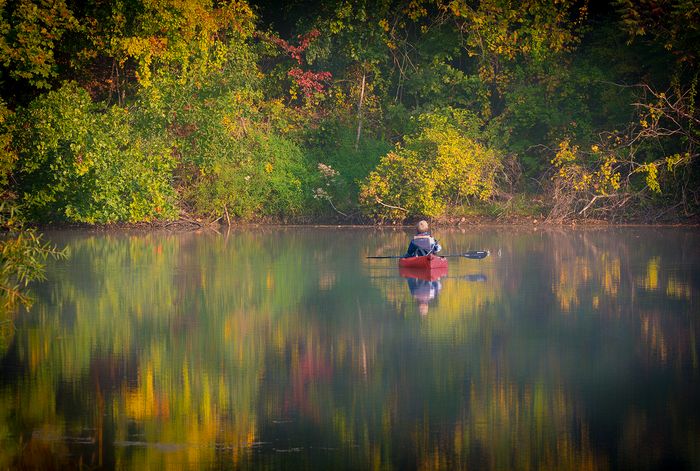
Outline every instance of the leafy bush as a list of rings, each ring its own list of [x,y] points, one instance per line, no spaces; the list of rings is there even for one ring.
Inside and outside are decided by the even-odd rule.
[[[376,218],[397,220],[416,215],[433,217],[442,215],[449,206],[461,204],[473,198],[485,200],[491,197],[496,189],[496,174],[502,165],[499,153],[485,147],[477,141],[480,123],[476,116],[466,111],[447,108],[443,111],[423,114],[418,117],[418,130],[415,134],[405,137],[403,145],[399,144],[382,158],[378,166],[361,185],[360,200],[368,215]]]
[[[148,87],[141,88],[134,107],[140,127],[169,141],[177,161],[174,182],[182,202],[198,216],[247,219],[263,216],[295,217],[312,194],[308,182],[311,167],[305,164],[305,156],[299,146],[288,137],[293,120],[292,113],[279,101],[265,99],[260,87],[254,52],[243,42],[232,41],[221,52],[220,67],[206,67],[198,73],[183,74],[165,67],[153,74]]]
[[[186,191],[186,197],[193,201],[196,212],[218,217],[224,216],[246,219],[256,216],[294,216],[299,214],[311,195],[308,182],[311,177],[311,169],[305,164],[303,151],[291,140],[272,134],[258,133],[240,140],[224,135],[215,136],[219,139],[209,144],[220,149],[219,157],[206,168],[200,168],[200,174]]]
[[[382,155],[386,154],[391,148],[388,143],[365,132],[356,147],[356,128],[345,125],[336,122],[326,121],[317,129],[307,135],[307,145],[309,149],[310,159],[319,164],[331,167],[335,173],[331,180],[320,172],[321,181],[321,189],[327,194],[327,198],[332,198],[332,204],[342,211],[352,211],[357,209],[358,197],[360,184],[378,164]],[[332,209],[331,205],[325,205],[324,210]]]
[[[136,222],[176,216],[174,192],[170,183],[174,163],[169,147],[157,136],[143,136],[131,125],[129,111],[117,107],[103,108],[93,103],[87,92],[69,82],[59,89],[38,97],[28,108],[17,112],[16,133],[13,145],[19,156],[16,176],[19,183],[20,198],[30,212],[39,219],[62,220],[91,223],[108,223],[121,221]]]

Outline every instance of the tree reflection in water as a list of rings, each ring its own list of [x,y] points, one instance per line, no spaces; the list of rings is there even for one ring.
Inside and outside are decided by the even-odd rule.
[[[441,242],[457,250],[488,246],[501,252],[484,260],[452,262],[447,275],[434,280],[402,276],[394,265],[365,264],[367,253],[401,251],[406,235],[400,231],[306,229],[237,230],[229,235],[204,234],[96,235],[54,233],[54,241],[71,246],[72,259],[51,265],[48,282],[35,286],[37,301],[31,312],[19,315],[0,365],[0,468],[86,467],[160,469],[275,467],[549,469],[698,468],[699,416],[693,400],[700,395],[698,368],[698,236],[691,231],[643,229],[570,231],[480,230],[441,233]],[[421,301],[430,302],[430,316],[419,316]]]

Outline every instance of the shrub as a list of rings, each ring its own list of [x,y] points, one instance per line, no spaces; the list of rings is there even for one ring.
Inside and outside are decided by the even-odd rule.
[[[365,132],[356,147],[356,128],[329,120],[323,123],[319,128],[307,134],[307,143],[311,157],[316,164],[316,168],[320,169],[319,165],[328,166],[336,173],[330,178],[319,171],[320,180],[319,185],[315,190],[322,189],[326,194],[320,199],[327,199],[333,206],[325,203],[322,207],[324,211],[332,210],[336,207],[335,211],[353,212],[357,210],[359,187],[379,162],[380,158],[390,150],[391,146],[386,142],[373,136],[369,132]]]
[[[423,114],[418,117],[418,129],[415,134],[405,137],[403,144],[397,144],[394,150],[386,154],[361,185],[360,200],[367,214],[374,218],[396,220],[418,215],[430,217],[440,216],[452,205],[464,204],[470,199],[488,200],[496,189],[496,177],[498,170],[502,167],[500,155],[495,151],[487,148],[478,142],[480,123],[474,115],[466,111],[449,109]]]
[[[69,82],[57,90],[38,97],[28,108],[17,112],[16,133],[13,145],[19,157],[16,173],[21,201],[33,216],[40,219],[59,220],[92,223],[136,222],[176,216],[174,192],[170,182],[174,162],[169,147],[156,136],[143,136],[131,124],[128,110],[115,107],[103,108],[93,103],[88,92]]]
[[[9,182],[9,178],[14,168],[17,157],[16,153],[12,148],[12,129],[10,125],[13,113],[7,108],[4,102],[0,98],[0,188],[5,189]]]
[[[216,136],[220,141],[209,144],[218,147],[221,151],[217,159],[206,169],[200,169],[200,174],[186,191],[197,212],[217,217],[225,216],[246,219],[263,216],[298,216],[311,195],[309,181],[311,177],[311,169],[305,164],[303,152],[293,141],[273,134],[257,133],[239,140],[224,135]]]

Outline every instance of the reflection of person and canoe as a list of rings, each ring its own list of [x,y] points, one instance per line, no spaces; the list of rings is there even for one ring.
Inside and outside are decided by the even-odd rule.
[[[427,315],[430,303],[436,300],[442,287],[441,279],[447,277],[448,272],[447,263],[436,266],[420,267],[400,266],[399,271],[400,276],[406,279],[411,296],[417,302],[419,311],[422,316]],[[438,241],[431,236],[427,221],[420,221],[417,225],[416,234],[412,239],[404,256],[404,261],[439,253],[442,249]],[[462,279],[468,281],[486,281],[486,276],[482,274],[472,274],[453,278]]]
[[[448,268],[441,268],[428,270],[400,267],[399,272],[400,276],[406,279],[409,290],[418,307],[420,314],[424,316],[428,313],[430,304],[437,300],[439,294],[442,288],[442,280],[447,278],[467,281],[472,282],[483,282],[487,281],[487,277],[483,274],[478,273],[459,276],[448,276]]]

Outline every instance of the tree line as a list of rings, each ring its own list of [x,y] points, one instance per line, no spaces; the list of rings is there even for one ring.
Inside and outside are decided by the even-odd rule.
[[[554,222],[574,218],[662,221],[696,216],[698,205],[698,115],[696,110],[700,8],[696,0],[610,0],[606,2],[525,0],[296,1],[126,0],[122,1],[0,0],[0,183],[4,200],[20,207],[30,221],[104,223],[189,219],[230,222],[237,220],[387,222],[416,218],[497,217],[544,215]]]

